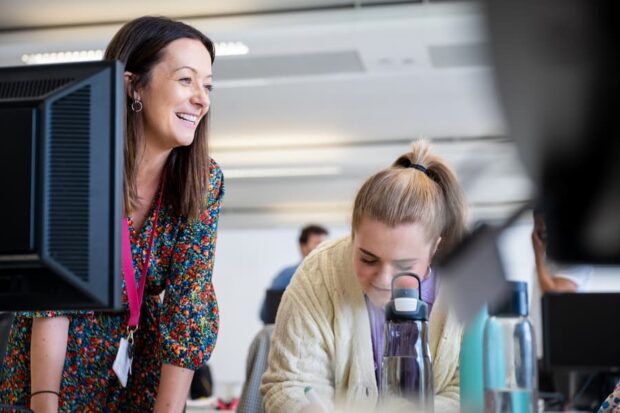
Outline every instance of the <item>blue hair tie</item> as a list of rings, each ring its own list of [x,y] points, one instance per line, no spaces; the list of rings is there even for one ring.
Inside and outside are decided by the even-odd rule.
[[[408,167],[416,169],[424,173],[428,176],[430,177],[428,172],[427,168],[422,165],[418,164],[412,164]]]

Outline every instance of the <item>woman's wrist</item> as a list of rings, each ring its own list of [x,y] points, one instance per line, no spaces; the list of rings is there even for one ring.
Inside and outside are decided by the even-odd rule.
[[[194,372],[193,370],[168,364],[162,364],[159,386],[155,406],[154,413],[179,413],[183,412],[185,404],[190,387]]]
[[[59,396],[58,392],[52,391],[37,391],[31,393],[30,409],[36,413],[57,413],[59,404]]]
[[[59,397],[59,393],[58,391],[50,390],[39,390],[31,393],[30,397],[32,398],[34,396],[41,394],[52,394],[58,397]]]

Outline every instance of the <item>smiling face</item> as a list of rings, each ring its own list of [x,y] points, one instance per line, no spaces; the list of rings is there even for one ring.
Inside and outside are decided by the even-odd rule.
[[[162,150],[169,150],[179,146],[189,146],[193,141],[198,124],[208,112],[210,103],[209,93],[212,82],[212,72],[211,57],[205,46],[198,40],[186,38],[182,38],[171,42],[162,51],[163,55],[161,59],[151,70],[149,82],[135,92],[134,96],[142,100],[143,106],[144,131],[147,144]]]
[[[354,234],[353,247],[353,266],[361,287],[364,292],[375,306],[382,307],[388,302],[391,296],[391,283],[393,276],[402,271],[414,272],[423,279],[427,276],[432,257],[440,240],[429,240],[424,228],[421,223],[402,224],[392,228],[376,220],[363,218]]]

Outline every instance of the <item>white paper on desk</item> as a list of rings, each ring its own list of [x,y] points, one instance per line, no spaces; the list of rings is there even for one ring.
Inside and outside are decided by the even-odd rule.
[[[128,377],[131,371],[132,358],[130,358],[128,353],[129,345],[127,339],[121,338],[118,351],[115,360],[113,364],[113,370],[117,376],[122,386],[126,388]]]

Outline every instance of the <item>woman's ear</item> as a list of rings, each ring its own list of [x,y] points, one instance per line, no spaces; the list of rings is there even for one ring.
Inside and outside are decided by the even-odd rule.
[[[126,93],[128,97],[132,100],[140,100],[139,95],[136,89],[136,85],[135,85],[137,76],[130,72],[126,71],[124,73],[124,84]]]

